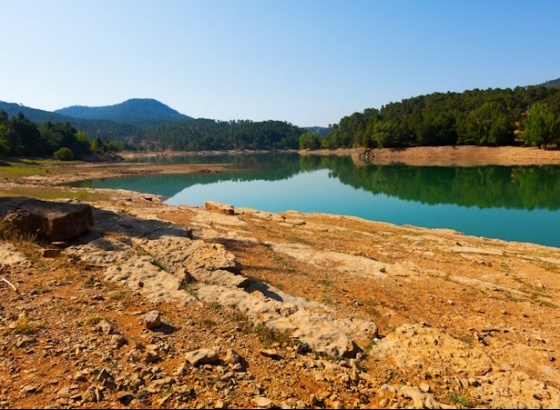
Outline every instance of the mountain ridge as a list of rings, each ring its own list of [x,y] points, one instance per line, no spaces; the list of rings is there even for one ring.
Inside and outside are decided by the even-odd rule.
[[[190,116],[183,114],[155,99],[149,98],[132,98],[121,103],[105,106],[90,106],[76,105],[70,106],[53,111],[56,114],[60,114],[75,118],[90,120],[109,120],[119,122],[160,121],[183,119],[193,119]]]

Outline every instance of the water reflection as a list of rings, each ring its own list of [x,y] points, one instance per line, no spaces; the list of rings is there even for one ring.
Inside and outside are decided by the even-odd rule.
[[[327,156],[300,156],[296,154],[277,153],[227,156],[216,156],[213,163],[228,163],[227,172],[173,175],[151,175],[88,181],[76,185],[97,188],[126,189],[164,196],[170,204],[202,205],[206,200],[217,200],[239,207],[243,206],[274,212],[293,209],[305,212],[320,212],[351,215],[398,224],[408,224],[427,227],[444,227],[470,234],[560,246],[560,213],[560,166],[522,166],[446,167],[434,166],[376,165],[356,166],[349,157]],[[200,161],[199,157],[185,157],[180,160],[184,162]]]
[[[336,178],[343,184],[375,194],[383,194],[403,200],[420,202],[426,204],[452,204],[469,207],[474,206],[481,208],[540,209],[558,210],[560,206],[560,166],[528,166],[512,167],[504,166],[458,167],[387,165],[380,166],[376,165],[356,166],[349,157],[329,156],[325,157],[278,153],[266,154],[228,155],[152,158],[152,161],[172,161],[176,163],[227,163],[233,165],[230,171],[206,174],[157,175],[128,177],[80,182],[77,186],[108,188],[121,188],[171,197],[191,186],[201,184],[213,184],[229,181],[275,181],[288,179],[299,173],[327,169],[331,178]]]

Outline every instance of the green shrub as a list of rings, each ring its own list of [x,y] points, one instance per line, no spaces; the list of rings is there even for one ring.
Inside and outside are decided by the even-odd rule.
[[[74,159],[74,155],[72,151],[70,149],[66,147],[62,147],[53,153],[53,155],[56,160],[65,161],[70,161]]]

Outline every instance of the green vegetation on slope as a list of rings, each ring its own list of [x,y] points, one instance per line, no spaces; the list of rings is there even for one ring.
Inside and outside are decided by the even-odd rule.
[[[416,97],[385,105],[379,110],[370,108],[342,118],[339,123],[330,126],[332,131],[324,138],[314,137],[308,133],[301,141],[300,148],[315,148],[318,144],[320,148],[393,147],[462,145],[496,146],[517,145],[537,146],[546,148],[560,144],[560,87],[533,86],[508,89],[469,90],[462,93],[435,93]]]
[[[196,119],[184,115],[153,99],[133,99],[117,105],[102,107],[69,107],[53,113],[0,102],[0,155],[32,155],[51,156],[58,152],[59,157],[68,158],[67,150],[57,151],[66,146],[71,150],[74,158],[79,158],[88,151],[83,137],[83,145],[70,140],[64,141],[45,134],[49,127],[72,129],[100,145],[131,150],[173,150],[177,151],[222,150],[325,149],[462,145],[498,146],[521,145],[549,148],[560,145],[560,86],[559,79],[536,86],[518,87],[511,89],[468,90],[461,93],[453,92],[428,94],[388,104],[379,109],[371,108],[345,116],[326,130],[318,127],[302,128],[286,122],[273,120],[258,122],[247,120],[222,121],[202,118]],[[14,137],[14,128],[19,137]],[[33,123],[39,131],[33,130]]]

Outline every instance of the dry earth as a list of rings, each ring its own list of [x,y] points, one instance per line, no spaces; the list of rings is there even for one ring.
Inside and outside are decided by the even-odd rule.
[[[87,201],[94,207],[95,234],[61,245],[50,254],[53,244],[35,243],[20,237],[0,242],[0,408],[525,408],[558,408],[560,404],[560,377],[558,359],[560,324],[560,248],[467,236],[451,230],[432,230],[329,215],[291,212],[273,214],[209,203],[207,207],[167,206],[154,196],[129,192],[97,190]],[[233,254],[240,267],[235,276],[249,279],[251,286],[229,286],[195,278],[174,288],[149,290],[150,283],[176,278],[177,255],[196,242]],[[512,150],[435,149],[376,152],[377,160],[417,164],[450,162],[477,165],[493,151],[496,164],[560,164],[560,151]],[[81,178],[150,172],[219,172],[220,166],[164,167],[149,165],[88,164],[66,173],[52,169],[46,174],[1,182],[2,195],[46,186],[63,196],[72,197],[77,190],[55,185]],[[347,350],[331,348],[340,340],[347,340]],[[120,250],[130,256],[126,263],[115,256]],[[91,246],[101,239],[112,246]]]

